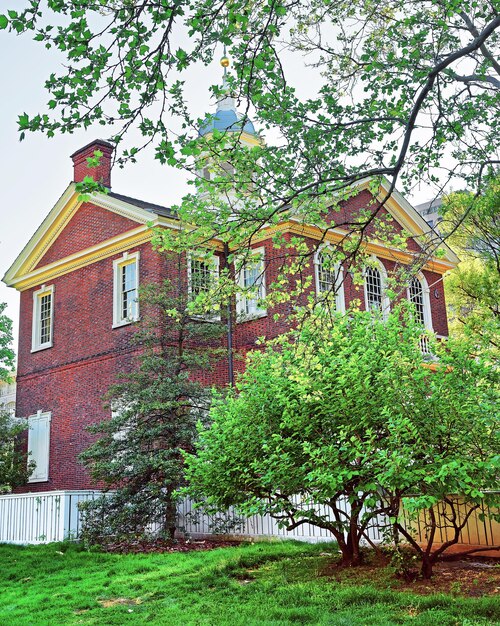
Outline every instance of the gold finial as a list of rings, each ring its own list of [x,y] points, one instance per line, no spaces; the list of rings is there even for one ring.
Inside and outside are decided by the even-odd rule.
[[[227,74],[227,69],[230,65],[230,61],[227,55],[226,50],[226,46],[224,43],[223,51],[223,55],[220,61],[220,65],[224,68],[223,78],[224,80],[224,84],[226,84]]]

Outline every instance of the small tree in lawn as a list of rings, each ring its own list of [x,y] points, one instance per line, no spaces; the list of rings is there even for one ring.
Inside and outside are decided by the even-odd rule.
[[[28,463],[27,455],[18,448],[15,444],[16,437],[26,430],[27,426],[25,420],[17,420],[11,416],[9,412],[0,408],[0,493],[10,491],[12,487],[25,483],[30,473],[34,468],[34,463]]]
[[[33,468],[32,464],[28,466],[26,454],[21,452],[14,444],[17,436],[26,430],[26,423],[13,419],[9,412],[0,408],[0,492],[8,491],[14,486],[24,483]],[[12,320],[2,313],[6,307],[6,303],[0,303],[0,381],[9,382],[15,360],[15,354],[11,347],[12,339]]]
[[[330,531],[338,543],[344,565],[358,565],[362,559],[360,544],[380,513],[406,533],[399,504],[403,497],[418,493],[423,495],[408,502],[412,513],[435,505],[445,494],[458,492],[471,502],[479,502],[486,488],[494,485],[499,469],[499,445],[493,408],[498,388],[492,385],[499,375],[492,366],[469,358],[465,350],[449,353],[429,339],[434,353],[444,359],[434,372],[424,365],[419,345],[422,330],[401,304],[386,321],[361,311],[335,316],[332,325],[321,311],[267,350],[250,354],[246,372],[237,385],[238,394],[216,400],[211,409],[212,426],[201,427],[195,455],[188,456],[189,492],[207,508],[220,509],[233,505],[244,514],[270,514],[289,530],[308,523]],[[427,561],[422,570],[427,577],[432,570]]]
[[[0,303],[0,380],[4,381],[9,379],[14,366],[15,358],[15,354],[11,347],[12,341],[12,322],[9,317],[3,313],[6,307],[6,303]]]
[[[402,537],[415,551],[421,563],[420,574],[426,578],[431,577],[434,564],[447,557],[447,549],[460,542],[461,533],[475,514],[483,515],[483,509],[489,507],[489,516],[499,520],[500,493],[495,492],[500,480],[499,393],[499,372],[489,351],[485,350],[478,357],[474,338],[469,341],[458,339],[432,347],[439,360],[403,377],[397,368],[386,371],[381,383],[391,390],[393,409],[387,413],[387,439],[380,453],[386,461],[376,479],[392,503],[387,512],[395,525],[395,538]],[[417,521],[420,528],[420,544],[416,539]],[[461,553],[478,552],[465,546]],[[500,550],[499,545],[487,548]]]
[[[106,398],[112,410],[112,418],[88,428],[100,438],[81,455],[81,459],[90,470],[93,479],[103,484],[104,496],[84,506],[86,539],[91,542],[100,541],[110,536],[128,538],[145,534],[150,529],[161,527],[163,534],[173,538],[176,525],[176,509],[174,493],[184,482],[183,452],[192,450],[196,422],[206,414],[209,402],[209,393],[194,377],[197,373],[208,369],[217,357],[221,325],[197,315],[197,303],[189,298],[185,283],[167,281],[162,285],[150,285],[141,292],[141,312],[145,312],[135,339],[140,352],[135,369],[110,388]],[[186,267],[178,257],[179,276]]]

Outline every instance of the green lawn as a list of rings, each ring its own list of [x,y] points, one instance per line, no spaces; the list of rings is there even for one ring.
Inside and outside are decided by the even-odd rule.
[[[115,625],[123,626],[200,625],[235,626],[309,624],[344,626],[385,626],[404,624],[436,626],[464,626],[500,624],[500,606],[497,598],[466,599],[443,595],[421,596],[352,582],[352,577],[341,583],[320,574],[332,558],[319,553],[335,549],[328,545],[311,546],[293,542],[246,545],[203,552],[144,555],[120,555],[82,551],[77,545],[63,544],[24,547],[0,545],[0,626]]]

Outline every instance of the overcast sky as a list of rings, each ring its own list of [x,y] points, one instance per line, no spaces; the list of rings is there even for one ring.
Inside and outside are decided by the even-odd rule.
[[[0,279],[12,264],[72,179],[72,165],[70,154],[96,138],[107,138],[111,133],[100,127],[71,135],[62,135],[49,139],[41,134],[28,134],[23,142],[19,142],[16,119],[23,111],[31,115],[42,111],[46,102],[50,99],[43,87],[44,80],[53,72],[60,73],[62,59],[55,53],[46,51],[43,46],[34,42],[27,36],[15,36],[0,30],[0,57],[2,61],[2,91],[0,123],[1,164],[0,171],[1,216],[0,227]],[[121,170],[115,167],[112,174],[112,187],[114,191],[167,206],[178,201],[187,190],[186,179],[182,173],[157,163],[151,151],[142,153],[137,163]],[[209,69],[199,68],[191,72],[189,95],[192,100],[193,115],[200,116],[215,109],[209,95],[209,85],[220,81],[221,69],[215,62]],[[14,320],[16,350],[19,310],[19,293],[0,283],[0,302],[8,302],[6,313]],[[407,199],[416,203],[427,200],[425,193]],[[302,87],[309,82],[300,80],[301,69],[297,71],[297,83]]]
[[[23,142],[19,141],[16,119],[20,113],[34,114],[41,111],[49,98],[42,85],[50,73],[61,69],[59,58],[25,36],[17,37],[0,30],[0,57],[2,61],[2,91],[0,123],[1,166],[0,171],[1,218],[0,225],[0,279],[12,264],[72,179],[72,163],[69,155],[95,138],[107,138],[111,133],[100,127],[71,135],[62,135],[49,139],[41,134],[28,134]],[[117,192],[168,206],[178,201],[188,188],[184,174],[168,166],[161,166],[150,153],[143,152],[137,163],[124,169],[114,168],[112,175],[112,188]],[[194,112],[198,117],[214,109],[209,97],[208,85],[219,80],[221,68],[215,63],[208,71],[200,69],[194,72],[192,93]],[[19,293],[0,282],[0,302],[8,302],[6,312],[14,321],[17,349],[17,333],[19,310]]]

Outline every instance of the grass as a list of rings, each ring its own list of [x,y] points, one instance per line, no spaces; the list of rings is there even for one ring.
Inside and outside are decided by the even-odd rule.
[[[352,575],[341,581],[321,575],[332,557],[320,554],[336,550],[324,544],[312,546],[289,541],[281,543],[260,544],[185,553],[122,555],[83,551],[78,545],[66,543],[27,547],[0,545],[0,624],[12,626],[70,626],[74,625],[123,626],[203,625],[226,626],[281,626],[293,624],[307,624],[341,626],[388,626],[404,624],[419,626],[472,626],[500,624],[500,607],[497,599],[492,597],[467,599],[444,594],[424,596],[356,582]]]

